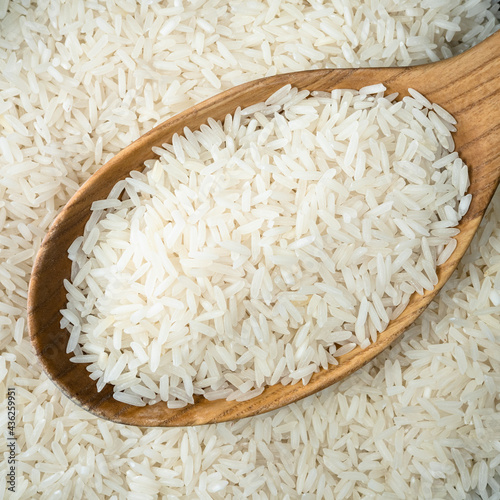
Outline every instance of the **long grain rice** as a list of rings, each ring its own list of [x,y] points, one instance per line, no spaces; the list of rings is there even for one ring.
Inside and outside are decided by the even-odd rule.
[[[118,425],[94,417],[64,397],[44,374],[32,350],[24,323],[21,339],[19,318],[26,318],[26,293],[34,255],[57,212],[92,173],[128,144],[160,122],[219,91],[200,70],[209,69],[220,82],[221,90],[267,75],[320,68],[422,64],[461,53],[498,29],[498,3],[485,0],[410,2],[303,2],[287,1],[252,2],[217,0],[206,2],[63,2],[52,0],[48,2],[0,2],[0,319],[0,381],[4,397],[9,387],[16,387],[16,492],[7,492],[8,454],[0,462],[0,488],[11,499],[153,499],[158,497],[201,498],[339,498],[339,492],[350,498],[498,498],[500,428],[498,414],[500,247],[500,200],[497,195],[478,234],[449,284],[404,337],[376,360],[331,389],[273,413],[238,422],[187,429],[149,429]],[[395,385],[388,390],[386,360],[400,361],[403,391]],[[352,163],[360,190],[368,191],[362,181],[365,168],[388,168],[381,148],[382,164]],[[410,211],[425,209],[425,197],[415,204],[410,197],[394,197]],[[465,373],[459,372],[455,347],[460,345],[468,362]],[[421,403],[425,398],[439,412],[439,421],[429,415]],[[231,296],[238,293],[239,283],[227,289],[229,309],[237,306]],[[356,286],[348,267],[341,272],[350,290]],[[432,112],[444,120],[452,119],[435,104]],[[197,280],[182,283],[196,294]],[[364,234],[382,230],[364,223]],[[447,146],[446,129],[437,138]],[[120,265],[125,269],[131,256],[125,255]],[[232,126],[237,132],[240,118],[235,117]],[[160,261],[171,272],[171,262]],[[461,197],[468,187],[459,186]],[[112,189],[121,193],[123,184]]]

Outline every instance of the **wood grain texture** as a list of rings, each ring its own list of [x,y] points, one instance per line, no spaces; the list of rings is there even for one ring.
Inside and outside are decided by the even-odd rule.
[[[28,304],[28,322],[32,345],[44,370],[62,391],[76,403],[97,416],[120,423],[145,426],[176,426],[195,425],[239,419],[273,410],[317,392],[344,378],[374,358],[402,334],[423,311],[449,278],[469,245],[499,182],[500,174],[500,32],[469,51],[446,61],[410,68],[386,68],[307,71],[280,75],[247,83],[226,91],[179,114],[155,128],[119,153],[87,181],[70,200],[51,226],[37,256],[30,281]],[[209,401],[197,396],[195,404],[176,410],[170,410],[164,402],[139,408],[116,401],[112,398],[112,388],[109,384],[98,394],[95,383],[89,377],[84,364],[74,364],[69,361],[71,355],[65,353],[68,335],[59,325],[61,317],[60,310],[66,302],[63,280],[69,278],[71,264],[67,257],[67,249],[77,236],[82,234],[93,201],[105,198],[114,184],[134,170],[142,170],[144,161],[155,157],[150,148],[170,141],[174,133],[181,133],[185,125],[195,130],[210,117],[221,120],[239,106],[244,107],[264,100],[275,91],[289,83],[301,89],[330,91],[335,88],[358,88],[381,82],[385,84],[389,93],[397,91],[406,96],[408,87],[416,89],[451,112],[459,122],[455,140],[459,154],[469,166],[471,183],[469,192],[473,194],[471,207],[459,226],[458,246],[448,262],[438,268],[439,281],[434,290],[421,296],[414,294],[402,315],[391,323],[372,345],[363,350],[358,348],[339,358],[339,364],[314,374],[308,385],[269,386],[260,396],[247,402]]]

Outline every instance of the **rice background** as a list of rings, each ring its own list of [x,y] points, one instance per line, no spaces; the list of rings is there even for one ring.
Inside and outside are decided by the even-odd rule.
[[[446,288],[398,344],[345,381],[303,401],[267,415],[233,423],[186,429],[145,429],[114,424],[95,418],[72,403],[42,374],[30,346],[26,326],[26,295],[34,256],[52,219],[75,191],[100,166],[137,137],[182,109],[236,84],[276,73],[316,68],[419,64],[448,57],[479,42],[498,28],[499,4],[488,0],[448,1],[196,1],[136,2],[125,1],[0,1],[0,372],[2,459],[0,466],[0,498],[7,487],[6,408],[7,387],[16,387],[17,432],[17,490],[6,498],[74,499],[277,498],[376,498],[393,499],[500,498],[500,192],[496,196],[478,235]]]

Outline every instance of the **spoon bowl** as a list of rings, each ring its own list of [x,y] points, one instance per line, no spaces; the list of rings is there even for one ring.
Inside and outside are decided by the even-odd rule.
[[[377,68],[313,70],[279,75],[250,82],[233,88],[186,110],[156,127],[123,150],[93,175],[73,196],[54,221],[43,242],[36,258],[30,282],[28,300],[28,322],[31,341],[43,369],[67,397],[96,416],[120,423],[144,426],[186,426],[228,421],[271,411],[315,393],[346,377],[370,361],[399,337],[425,309],[450,277],[471,242],[500,180],[500,33],[496,33],[473,49],[445,61],[407,68]],[[430,100],[444,107],[458,120],[457,131],[454,135],[456,150],[469,168],[471,207],[458,226],[457,247],[447,262],[437,268],[438,282],[433,290],[420,295],[414,294],[405,310],[365,349],[358,348],[338,358],[338,365],[332,365],[314,374],[308,384],[267,386],[261,395],[244,402],[220,400],[212,401],[195,395],[195,404],[179,409],[168,409],[166,402],[137,407],[113,400],[113,387],[108,384],[101,392],[97,392],[96,383],[90,379],[85,364],[71,363],[72,353],[66,353],[68,332],[60,328],[61,310],[66,304],[66,292],[62,281],[70,278],[71,264],[66,252],[76,237],[82,235],[94,201],[106,198],[111,188],[133,170],[143,170],[145,161],[156,157],[151,148],[171,141],[174,133],[182,134],[183,128],[197,129],[210,118],[222,120],[239,106],[244,107],[263,101],[287,83],[301,90],[330,91],[337,88],[357,89],[376,83],[384,83],[388,93],[399,92],[401,96],[407,95],[407,88],[415,88]]]

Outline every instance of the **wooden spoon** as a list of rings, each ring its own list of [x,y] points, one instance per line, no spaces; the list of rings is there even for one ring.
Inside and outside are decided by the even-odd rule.
[[[268,412],[315,393],[337,382],[366,364],[398,338],[424,310],[449,278],[472,240],[500,180],[500,32],[468,51],[445,61],[408,68],[387,68],[315,70],[279,75],[250,82],[231,89],[186,110],[153,129],[126,148],[100,169],[77,191],[52,224],[37,255],[30,282],[28,301],[28,319],[31,341],[41,364],[46,373],[66,395],[79,405],[97,416],[120,423],[145,426],[185,426],[227,421]],[[314,374],[308,384],[268,386],[260,396],[245,402],[219,400],[213,402],[197,396],[194,404],[181,409],[168,409],[165,401],[139,408],[113,400],[112,385],[107,385],[99,394],[84,365],[69,362],[73,354],[66,354],[68,332],[60,328],[60,309],[65,308],[66,298],[63,280],[70,277],[71,263],[67,256],[68,246],[83,232],[93,201],[106,198],[111,188],[133,170],[143,170],[145,161],[155,157],[151,147],[170,141],[174,133],[181,134],[185,125],[195,130],[210,117],[221,120],[239,106],[244,107],[263,101],[278,89],[289,83],[300,89],[328,91],[337,88],[355,89],[381,82],[386,86],[388,93],[397,92],[405,96],[409,87],[414,88],[452,113],[458,120],[458,131],[454,134],[457,150],[469,167],[471,183],[469,191],[473,195],[470,209],[459,225],[458,245],[449,260],[437,270],[439,280],[435,288],[422,296],[414,294],[404,312],[379,335],[377,341],[365,349],[356,348],[351,352],[338,358],[339,364]]]

